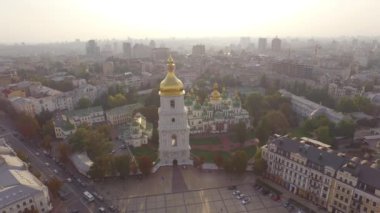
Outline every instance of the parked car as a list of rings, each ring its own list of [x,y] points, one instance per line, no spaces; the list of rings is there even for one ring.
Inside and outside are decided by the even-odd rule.
[[[235,190],[235,192],[234,190],[232,194],[235,195],[240,195],[241,192],[239,190]]]
[[[234,185],[230,186],[226,189],[231,190],[236,190],[238,188]]]
[[[98,210],[100,212],[105,212],[106,211],[104,207],[99,207]]]

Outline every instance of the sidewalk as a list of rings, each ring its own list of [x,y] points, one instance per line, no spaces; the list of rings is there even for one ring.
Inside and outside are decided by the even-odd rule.
[[[282,196],[285,200],[292,199],[306,207],[314,212],[319,213],[324,213],[328,211],[326,211],[321,209],[317,206],[313,204],[309,201],[298,196],[288,191],[281,186],[271,181],[269,181],[260,177],[257,179],[269,185],[282,193]]]

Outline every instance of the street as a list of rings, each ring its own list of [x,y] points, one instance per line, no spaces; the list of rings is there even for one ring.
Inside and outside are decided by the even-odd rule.
[[[58,161],[58,157],[51,154],[39,147],[34,143],[24,138],[15,130],[10,121],[3,117],[0,118],[0,137],[4,137],[9,145],[16,151],[24,152],[28,157],[31,167],[41,173],[41,181],[46,184],[47,181],[54,176],[63,182],[68,192],[64,198],[55,198],[51,197],[53,208],[52,212],[97,212],[100,207],[108,208],[108,205],[103,201],[99,200],[98,196],[94,196],[97,198],[92,202],[87,202],[83,195],[83,191],[88,191],[91,193],[95,192],[93,185],[90,179],[78,173],[72,166],[63,164]],[[70,178],[70,183],[68,180]]]

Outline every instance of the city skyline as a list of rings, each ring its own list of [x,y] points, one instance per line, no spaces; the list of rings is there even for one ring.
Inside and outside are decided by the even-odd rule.
[[[380,23],[376,21],[377,16],[376,12],[380,7],[380,2],[373,0],[362,2],[351,0],[346,1],[338,0],[333,2],[312,0],[304,1],[297,0],[283,1],[272,0],[263,2],[259,1],[245,1],[241,0],[233,1],[192,1],[191,3],[168,0],[158,1],[152,1],[146,0],[133,2],[116,0],[106,1],[59,1],[55,0],[49,1],[41,0],[30,2],[25,0],[15,1],[5,0],[0,11],[3,17],[0,21],[0,43],[10,43],[25,42],[30,43],[45,42],[70,41],[76,39],[87,40],[92,38],[105,39],[125,39],[129,37],[146,38],[162,38],[173,37],[177,38],[212,37],[238,37],[242,36],[263,37],[279,35],[283,37],[328,37],[351,36],[380,36]]]

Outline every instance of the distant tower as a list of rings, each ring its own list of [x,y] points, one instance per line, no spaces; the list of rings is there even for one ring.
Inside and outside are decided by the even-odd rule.
[[[265,38],[259,38],[258,43],[258,50],[261,51],[265,51],[267,46],[267,39]]]
[[[197,44],[199,45],[194,45],[192,48],[192,55],[195,56],[204,56],[205,54],[205,45]]]
[[[161,165],[176,165],[191,164],[190,157],[190,149],[189,140],[190,128],[188,124],[187,109],[184,104],[184,96],[185,92],[181,80],[176,77],[175,72],[175,65],[173,60],[170,56],[167,62],[167,73],[165,79],[160,84],[160,88],[159,92],[160,98],[160,107],[158,111],[159,121],[158,120],[159,143],[159,157]]]
[[[95,40],[89,40],[86,45],[86,55],[89,56],[93,56],[91,57],[98,56],[100,55],[100,48],[97,44]]]
[[[128,42],[123,42],[123,53],[125,57],[126,55],[126,58],[132,58],[132,47],[130,43]]]
[[[280,39],[276,37],[276,39],[275,37],[272,41],[272,50],[278,52],[276,51],[281,51],[281,39]]]

